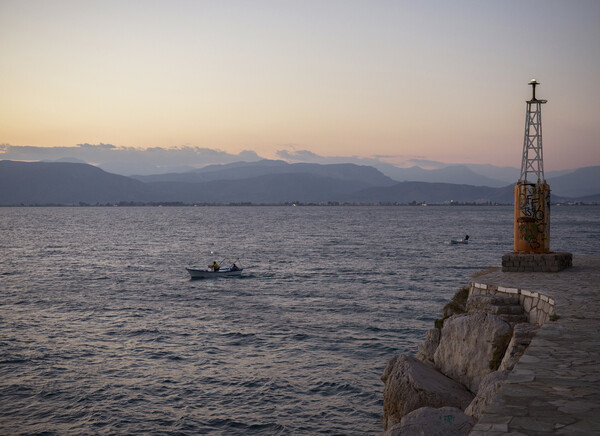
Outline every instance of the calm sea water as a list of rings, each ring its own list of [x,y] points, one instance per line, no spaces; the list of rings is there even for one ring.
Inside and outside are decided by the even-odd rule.
[[[0,434],[374,434],[380,431],[383,385],[379,379],[387,360],[395,354],[413,353],[449,298],[475,271],[500,264],[501,254],[512,250],[512,207],[205,207],[197,208],[0,208]],[[583,253],[600,253],[600,207],[555,207],[552,212],[552,249]],[[239,256],[245,269],[243,277],[190,281],[185,266],[203,267],[225,256]],[[470,235],[470,245],[450,246],[449,239]]]

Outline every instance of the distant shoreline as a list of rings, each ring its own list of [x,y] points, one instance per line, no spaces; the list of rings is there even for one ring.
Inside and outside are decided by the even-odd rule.
[[[171,202],[151,203],[131,202],[127,202],[96,204],[88,204],[83,202],[79,204],[26,204],[0,205],[0,207],[9,208],[21,208],[36,207],[42,208],[49,207],[102,207],[420,207],[454,207],[475,206],[479,207],[484,206],[512,206],[512,204],[504,203],[472,203],[468,202],[438,203],[352,203],[335,202],[319,203],[302,202],[290,203],[195,203]],[[580,206],[589,207],[600,206],[599,203],[592,202],[588,203],[584,202],[562,202],[560,203],[552,203],[552,207],[569,207]]]

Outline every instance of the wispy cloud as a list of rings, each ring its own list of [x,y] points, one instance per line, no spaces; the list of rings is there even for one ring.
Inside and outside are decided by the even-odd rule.
[[[323,164],[356,162],[359,158],[348,156],[343,156],[330,157],[322,156],[308,150],[296,150],[294,149],[290,150],[283,149],[277,150],[276,154],[279,158],[287,161],[291,163],[301,162],[310,163],[319,163]]]
[[[438,167],[448,166],[445,163],[425,160],[422,156],[392,155],[374,155],[370,157],[346,156],[322,156],[308,150],[297,150],[291,146],[291,149],[283,149],[277,150],[276,154],[279,158],[287,161],[291,163],[300,162],[318,163],[322,164],[343,163],[351,163],[376,166],[381,165],[391,165],[399,167],[407,167],[417,165],[425,165],[429,167]]]

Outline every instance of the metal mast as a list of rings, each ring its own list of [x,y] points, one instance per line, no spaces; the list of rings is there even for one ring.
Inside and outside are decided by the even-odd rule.
[[[529,83],[532,87],[533,92],[531,100],[527,101],[527,106],[521,172],[519,182],[525,184],[537,183],[538,184],[545,183],[543,164],[542,135],[541,105],[547,102],[547,100],[538,100],[535,94],[536,86],[540,84],[536,79],[532,79]]]

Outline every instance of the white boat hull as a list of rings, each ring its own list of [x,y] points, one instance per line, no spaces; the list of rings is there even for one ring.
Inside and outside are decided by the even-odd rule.
[[[243,268],[236,270],[230,270],[229,268],[223,269],[216,271],[204,269],[198,269],[186,268],[192,279],[193,278],[211,278],[224,277],[241,276]]]

